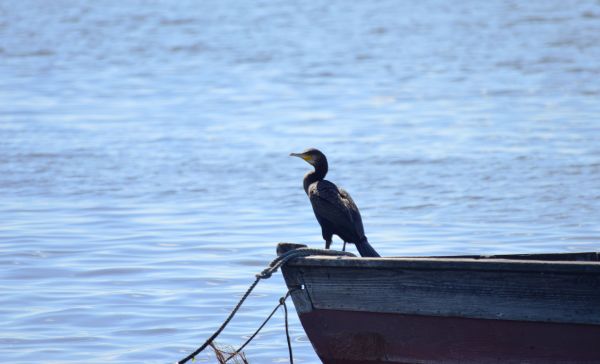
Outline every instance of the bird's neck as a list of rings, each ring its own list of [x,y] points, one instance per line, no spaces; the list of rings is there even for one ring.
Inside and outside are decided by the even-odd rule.
[[[308,190],[309,186],[313,183],[324,179],[328,171],[328,166],[326,162],[324,163],[326,164],[320,164],[315,166],[315,170],[313,171],[308,172],[305,176],[303,182],[303,186],[306,193],[308,194]]]

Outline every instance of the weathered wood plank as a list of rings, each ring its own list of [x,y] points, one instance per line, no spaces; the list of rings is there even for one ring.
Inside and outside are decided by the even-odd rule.
[[[571,263],[543,264],[536,262],[519,263],[466,261],[459,259],[442,260],[420,259],[382,259],[311,257],[296,260],[285,268],[286,280],[305,286],[307,293],[304,297],[309,299],[315,309],[323,309],[475,318],[588,324],[600,324],[600,272],[598,263]]]
[[[584,261],[589,262],[600,261],[600,254],[596,252],[577,252],[573,253],[544,253],[522,254],[485,255],[467,255],[455,256],[435,257],[438,258],[460,258],[483,259],[500,259],[523,260],[559,261]]]
[[[312,302],[308,296],[308,292],[305,288],[304,283],[301,276],[298,274],[293,273],[293,274],[288,273],[288,269],[285,265],[282,268],[283,275],[287,286],[291,291],[291,297],[294,303],[296,310],[299,314],[302,313],[309,312],[313,310]]]
[[[292,299],[297,312],[299,314],[307,313],[313,311],[313,307],[310,298],[306,289],[299,288],[292,291],[291,294]]]
[[[542,272],[546,272],[582,274],[591,274],[596,275],[600,274],[600,262],[572,261],[547,261],[525,260],[491,259],[445,258],[428,257],[422,258],[399,258],[379,258],[310,256],[303,258],[299,258],[289,262],[287,266],[308,266],[349,267],[383,269],[458,270],[483,271]]]

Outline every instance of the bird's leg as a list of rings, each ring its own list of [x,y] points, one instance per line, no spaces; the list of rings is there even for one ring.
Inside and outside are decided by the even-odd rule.
[[[347,242],[345,241],[344,240],[343,247],[342,251],[345,251],[346,245]]]
[[[333,235],[329,230],[322,226],[322,236],[325,241],[325,249],[330,249],[330,247],[332,243],[332,239]]]

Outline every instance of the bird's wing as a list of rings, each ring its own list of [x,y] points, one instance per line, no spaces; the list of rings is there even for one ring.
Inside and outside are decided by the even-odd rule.
[[[350,197],[349,201],[346,197],[343,197],[336,185],[326,180],[322,180],[312,184],[309,188],[309,197],[314,211],[318,218],[325,219],[338,230],[354,233],[359,232],[356,226],[355,215],[352,211],[352,205],[355,211],[358,211],[354,203]],[[360,223],[360,230],[362,230],[362,223]],[[339,235],[340,231],[333,232]],[[349,196],[346,191],[344,195]]]
[[[348,192],[344,188],[339,188],[339,191],[342,201],[348,210],[357,232],[360,237],[364,236],[364,230],[360,213],[358,208]]]

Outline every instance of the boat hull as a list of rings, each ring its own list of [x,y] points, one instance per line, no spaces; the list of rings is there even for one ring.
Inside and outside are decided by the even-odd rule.
[[[314,349],[325,364],[456,363],[466,364],[509,363],[600,363],[600,260],[597,253],[547,254],[526,256],[476,257],[368,258],[317,256],[294,259],[281,268],[297,312]]]
[[[450,363],[475,363],[479,364],[496,363],[600,363],[600,325],[564,324],[427,316],[318,309],[299,315],[303,326],[323,364],[343,364]]]

